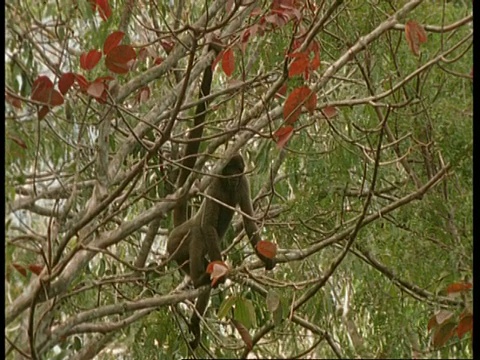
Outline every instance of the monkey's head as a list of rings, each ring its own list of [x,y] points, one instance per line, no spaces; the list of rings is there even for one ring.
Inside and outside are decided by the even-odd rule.
[[[225,166],[222,171],[222,175],[228,177],[222,180],[228,189],[235,189],[238,185],[240,181],[240,177],[244,174],[245,164],[243,158],[240,154],[235,154]]]

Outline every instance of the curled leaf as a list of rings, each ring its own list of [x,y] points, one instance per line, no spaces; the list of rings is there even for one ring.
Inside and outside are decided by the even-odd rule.
[[[224,278],[228,273],[229,272],[229,268],[227,264],[222,261],[213,261],[209,263],[207,267],[206,272],[210,274],[210,277],[212,281],[210,286],[214,287],[220,279]]]

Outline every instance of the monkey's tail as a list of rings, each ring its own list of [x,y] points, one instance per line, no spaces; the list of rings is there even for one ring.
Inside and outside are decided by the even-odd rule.
[[[210,298],[211,288],[208,287],[205,291],[200,294],[197,299],[195,305],[195,310],[192,315],[190,322],[190,331],[194,336],[194,338],[189,344],[192,350],[196,349],[199,345],[201,336],[200,323],[200,317],[204,315],[207,306]]]

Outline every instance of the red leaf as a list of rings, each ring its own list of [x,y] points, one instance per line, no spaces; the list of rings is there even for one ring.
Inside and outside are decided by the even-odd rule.
[[[162,57],[158,57],[154,60],[154,64],[156,65],[160,65],[164,60]]]
[[[473,330],[473,315],[471,314],[462,314],[461,318],[458,324],[456,329],[457,333],[457,336],[461,339],[468,332],[472,332]]]
[[[107,82],[112,80],[114,79],[110,76],[107,76],[103,77],[99,77],[93,82],[89,85],[87,90],[86,92],[97,100],[100,104],[106,103],[108,96],[107,90],[108,90]]]
[[[89,83],[83,75],[78,74],[74,74],[75,78],[76,81],[82,91],[86,92],[89,85]]]
[[[259,26],[258,24],[254,24],[248,28],[246,28],[243,32],[241,36],[241,43],[240,45],[242,52],[245,52],[246,47],[249,39],[255,36],[256,34],[259,30]]]
[[[149,99],[150,95],[150,90],[148,86],[144,86],[144,87],[140,89],[138,93],[136,98],[139,104],[146,102]]]
[[[37,112],[38,119],[41,120],[47,115],[50,109],[48,106],[42,106]]]
[[[460,282],[458,283],[454,283],[450,284],[447,288],[447,294],[459,292],[464,292],[468,290],[472,289],[473,285],[470,283]]]
[[[119,45],[125,34],[124,32],[120,31],[116,31],[109,35],[106,39],[104,43],[103,49],[103,53],[106,55],[115,47]]]
[[[60,91],[64,96],[72,86],[75,80],[75,76],[73,73],[69,72],[70,73],[63,73],[59,80],[58,87]]]
[[[262,240],[257,243],[256,248],[258,252],[259,253],[264,256],[270,259],[271,259],[275,258],[277,251],[277,246],[275,243],[267,241]]]
[[[34,82],[32,88],[32,96],[37,92],[43,92],[47,89],[53,88],[53,84],[51,80],[46,76],[39,76]]]
[[[335,107],[329,106],[327,106],[322,109],[321,110],[325,117],[330,118],[334,117],[337,113],[337,109]]]
[[[9,103],[16,108],[21,109],[22,107],[22,101],[19,99],[8,94],[5,94],[5,100]]]
[[[294,53],[296,54],[291,54],[288,56],[294,58],[293,62],[290,64],[288,76],[290,78],[294,76],[302,74],[307,70],[308,70],[309,64],[309,59],[307,54],[303,53]]]
[[[110,81],[112,81],[115,79],[111,76],[100,76],[102,77],[98,77],[93,81],[96,82],[101,82],[106,83]]]
[[[438,326],[437,318],[436,315],[433,315],[428,322],[427,327],[428,331],[429,331],[433,328],[437,326]]]
[[[33,83],[33,89],[31,99],[51,106],[57,106],[63,104],[64,99],[62,95],[58,91],[53,89],[53,84],[49,78],[45,76],[41,76]],[[48,109],[45,113],[45,116],[48,111]]]
[[[46,104],[52,106],[58,106],[62,104],[63,104],[64,100],[62,95],[56,90],[52,89],[46,89],[45,91],[41,92],[36,92],[33,96],[32,94],[32,99]]]
[[[293,134],[293,126],[289,125],[282,127],[276,131],[273,135],[276,141],[278,149],[279,148],[283,148],[285,144],[286,144]]]
[[[287,89],[287,85],[285,84],[281,86],[279,90],[278,90],[276,94],[278,97],[283,96],[287,95],[286,94]]]
[[[311,115],[313,114],[316,108],[317,101],[317,97],[316,93],[311,92],[310,95],[304,105]]]
[[[416,21],[410,19],[405,25],[405,34],[407,43],[410,49],[414,55],[419,56],[419,45],[427,41],[427,35],[423,27],[419,25]]]
[[[439,326],[436,330],[433,336],[433,340],[432,342],[434,347],[437,348],[441,347],[450,339],[451,339],[455,332],[456,327],[454,323],[450,322],[446,322],[446,323]]]
[[[293,90],[291,94],[288,97],[285,103],[283,112],[285,121],[289,124],[291,124],[297,121],[301,113],[301,109],[302,105],[306,105],[305,106],[311,114],[315,110],[317,99],[316,94],[311,91],[307,86],[303,86]]]
[[[101,52],[95,49],[91,50],[87,53],[82,53],[80,57],[80,65],[82,69],[87,70],[91,70],[97,65],[101,58],[102,54]]]
[[[99,13],[101,17],[105,22],[111,15],[112,14],[111,9],[108,3],[108,0],[96,0],[99,10]]]
[[[167,54],[169,54],[173,48],[174,44],[173,41],[161,40],[160,39],[160,43],[163,48]]]
[[[28,268],[31,272],[37,274],[35,275],[39,275],[42,272],[43,268],[43,266],[36,264],[30,264],[32,265],[28,265]]]
[[[246,327],[240,322],[238,320],[232,319],[231,321],[239,333],[248,351],[251,351],[253,347],[253,340]]]
[[[132,63],[136,58],[136,53],[134,49],[129,45],[120,45],[110,50],[110,51],[106,57],[105,62],[108,69],[113,72],[119,74],[125,74],[130,70]]]
[[[12,263],[12,266],[21,274],[25,277],[27,276],[27,273],[25,267],[17,263]]]
[[[101,82],[94,82],[90,84],[87,90],[87,94],[88,94],[95,98],[101,98],[101,96],[105,89],[105,84]]]
[[[235,63],[233,50],[231,48],[227,49],[223,52],[222,61],[222,68],[225,74],[229,77],[233,74],[235,67]]]

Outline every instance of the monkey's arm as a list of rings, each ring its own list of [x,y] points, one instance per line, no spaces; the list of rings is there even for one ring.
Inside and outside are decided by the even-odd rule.
[[[239,204],[242,212],[249,216],[243,215],[243,222],[245,230],[249,238],[250,242],[253,247],[255,251],[257,256],[263,261],[267,270],[273,269],[275,265],[275,259],[271,259],[266,257],[258,252],[256,248],[257,243],[261,240],[259,233],[259,230],[254,220],[249,217],[253,217],[254,213],[253,208],[250,197],[250,189],[248,179],[243,175],[240,180],[239,187]]]
[[[205,199],[203,208],[200,214],[201,215],[200,222],[204,239],[204,243],[206,247],[206,252],[210,261],[222,261],[221,251],[220,246],[220,240],[219,235],[217,230],[219,219],[221,209],[219,204],[210,199]]]

